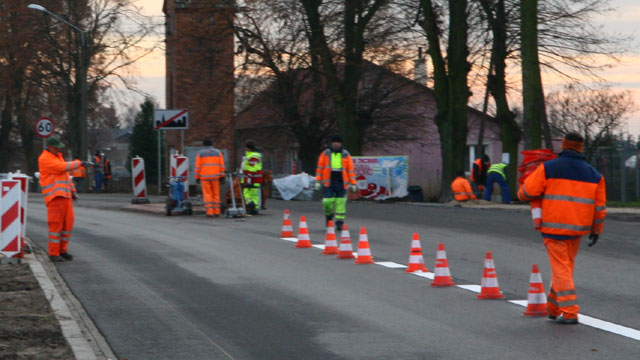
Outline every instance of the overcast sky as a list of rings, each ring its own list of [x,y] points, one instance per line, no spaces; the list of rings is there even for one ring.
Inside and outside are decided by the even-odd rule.
[[[640,107],[640,36],[640,0],[611,0],[610,3],[615,10],[596,20],[602,26],[604,31],[621,34],[633,38],[628,53],[617,66],[611,69],[604,71],[601,75],[613,84],[616,89],[630,90],[634,92],[637,103]],[[149,56],[137,65],[138,85],[142,90],[153,95],[163,108],[165,104],[164,87],[165,64],[163,52],[159,51]],[[163,21],[162,5],[164,0],[137,0],[137,3],[147,15],[158,16],[154,20],[159,23]],[[633,115],[629,122],[628,131],[636,137],[640,136],[640,112]],[[551,85],[545,80],[547,90]]]

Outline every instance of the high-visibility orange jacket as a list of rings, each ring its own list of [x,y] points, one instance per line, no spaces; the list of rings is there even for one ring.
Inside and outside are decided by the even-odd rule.
[[[85,178],[86,174],[86,169],[84,166],[80,166],[80,167],[71,171],[70,174],[73,178]],[[80,161],[80,160],[76,158],[74,161]]]
[[[81,161],[77,160],[65,162],[62,154],[55,155],[47,150],[44,150],[38,160],[40,176],[40,183],[45,203],[48,205],[50,201],[57,197],[71,198],[75,189],[70,177],[69,172],[81,167]]]
[[[223,153],[220,151],[212,147],[207,147],[199,152],[196,157],[195,168],[195,178],[201,180],[205,181],[218,179],[224,176],[225,168]]]
[[[318,160],[316,172],[316,181],[321,181],[324,187],[329,187],[330,185],[332,168],[331,165],[331,157],[332,149],[327,149],[321,153]],[[342,173],[342,177],[345,190],[350,184],[355,186],[356,182],[355,172],[352,159],[348,151],[343,149],[341,153],[342,160],[341,163],[342,166],[340,170]]]
[[[476,184],[480,184],[484,185],[486,182],[487,175],[486,174],[488,169],[483,167],[482,159],[480,158],[479,158],[474,161],[471,171],[470,176],[471,181],[475,182]]]
[[[602,231],[606,214],[606,197],[604,177],[590,165],[586,161],[584,155],[570,150],[561,153],[558,158],[541,164],[525,181],[517,194],[521,201],[528,201],[538,198],[542,199],[542,226],[540,230],[543,236],[551,239],[562,240],[579,237],[590,232],[600,234]]]
[[[460,201],[466,201],[472,199],[477,199],[473,191],[469,182],[466,178],[462,177],[458,177],[452,182],[451,187],[455,200]]]

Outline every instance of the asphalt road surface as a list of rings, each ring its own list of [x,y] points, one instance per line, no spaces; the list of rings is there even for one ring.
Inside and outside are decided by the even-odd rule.
[[[420,233],[426,266],[432,271],[438,242],[444,243],[455,284],[480,284],[486,250],[493,252],[500,286],[508,300],[478,300],[475,293],[456,287],[430,288],[431,280],[379,265],[355,265],[352,260],[338,260],[316,248],[300,249],[279,238],[283,208],[290,208],[295,229],[300,215],[307,216],[313,244],[324,244],[324,219],[319,202],[270,201],[268,211],[242,222],[230,219],[181,216],[167,217],[122,212],[117,209],[128,201],[127,196],[87,195],[76,205],[76,224],[70,248],[74,261],[57,265],[60,272],[119,358],[132,359],[565,359],[639,359],[640,341],[587,325],[569,326],[557,325],[547,319],[520,316],[524,308],[506,301],[526,299],[531,265],[539,263],[546,288],[551,274],[541,238],[532,228],[529,214],[507,211],[415,206],[403,204],[348,203],[348,221],[354,241],[361,226],[366,226],[374,261],[407,264],[412,232]],[[640,256],[639,223],[609,220],[605,225],[605,234],[593,249],[584,242],[577,259],[575,278],[582,314],[627,327],[632,333],[640,328]],[[38,245],[46,246],[46,210],[39,196],[31,196],[28,234]]]

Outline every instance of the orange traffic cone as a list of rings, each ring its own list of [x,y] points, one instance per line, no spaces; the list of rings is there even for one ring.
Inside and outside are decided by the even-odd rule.
[[[334,224],[332,220],[329,220],[327,227],[325,241],[325,246],[324,250],[321,254],[330,255],[334,255],[338,254],[337,240],[335,232]]]
[[[307,248],[312,247],[312,245],[310,239],[305,216],[301,216],[300,219],[298,234],[298,241],[296,245],[297,248]]]
[[[530,277],[530,282],[528,294],[528,302],[526,310],[522,315],[529,316],[546,316],[548,313],[546,307],[546,303],[545,292],[544,287],[539,269],[537,264],[532,264],[532,271]]]
[[[504,298],[504,294],[500,291],[496,272],[494,263],[491,252],[487,252],[485,262],[483,276],[481,282],[481,291],[479,295],[478,294],[478,299],[500,299]]]
[[[292,224],[290,218],[289,219],[290,214],[288,209],[284,209],[284,215],[281,233],[281,238],[294,238],[295,236],[293,230]]]
[[[411,272],[420,271],[427,272],[428,270],[424,263],[424,258],[422,252],[419,236],[417,233],[413,233],[413,235],[410,254],[408,267],[405,272]]]
[[[354,264],[373,264],[374,262],[372,258],[371,252],[368,240],[367,232],[365,227],[361,227],[359,238],[357,257]]]
[[[342,228],[341,235],[340,245],[339,250],[337,257],[339,259],[350,259],[354,258],[353,252],[350,235],[348,227],[345,223]]]
[[[434,279],[430,286],[440,287],[444,287],[451,286],[455,285],[450,274],[445,248],[443,243],[439,243],[434,273]]]

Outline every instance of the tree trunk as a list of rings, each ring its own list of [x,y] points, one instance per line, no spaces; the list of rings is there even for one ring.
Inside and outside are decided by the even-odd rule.
[[[537,27],[537,10],[538,0],[522,0],[521,7],[521,45],[523,94],[523,123],[525,139],[525,149],[538,149],[542,147],[542,127],[546,120],[546,114],[544,94],[541,77],[539,60],[538,56]]]
[[[13,128],[13,99],[7,91],[4,102],[4,106],[0,115],[0,121],[1,125],[0,130],[0,172],[9,172],[9,161],[11,153],[10,135]]]

